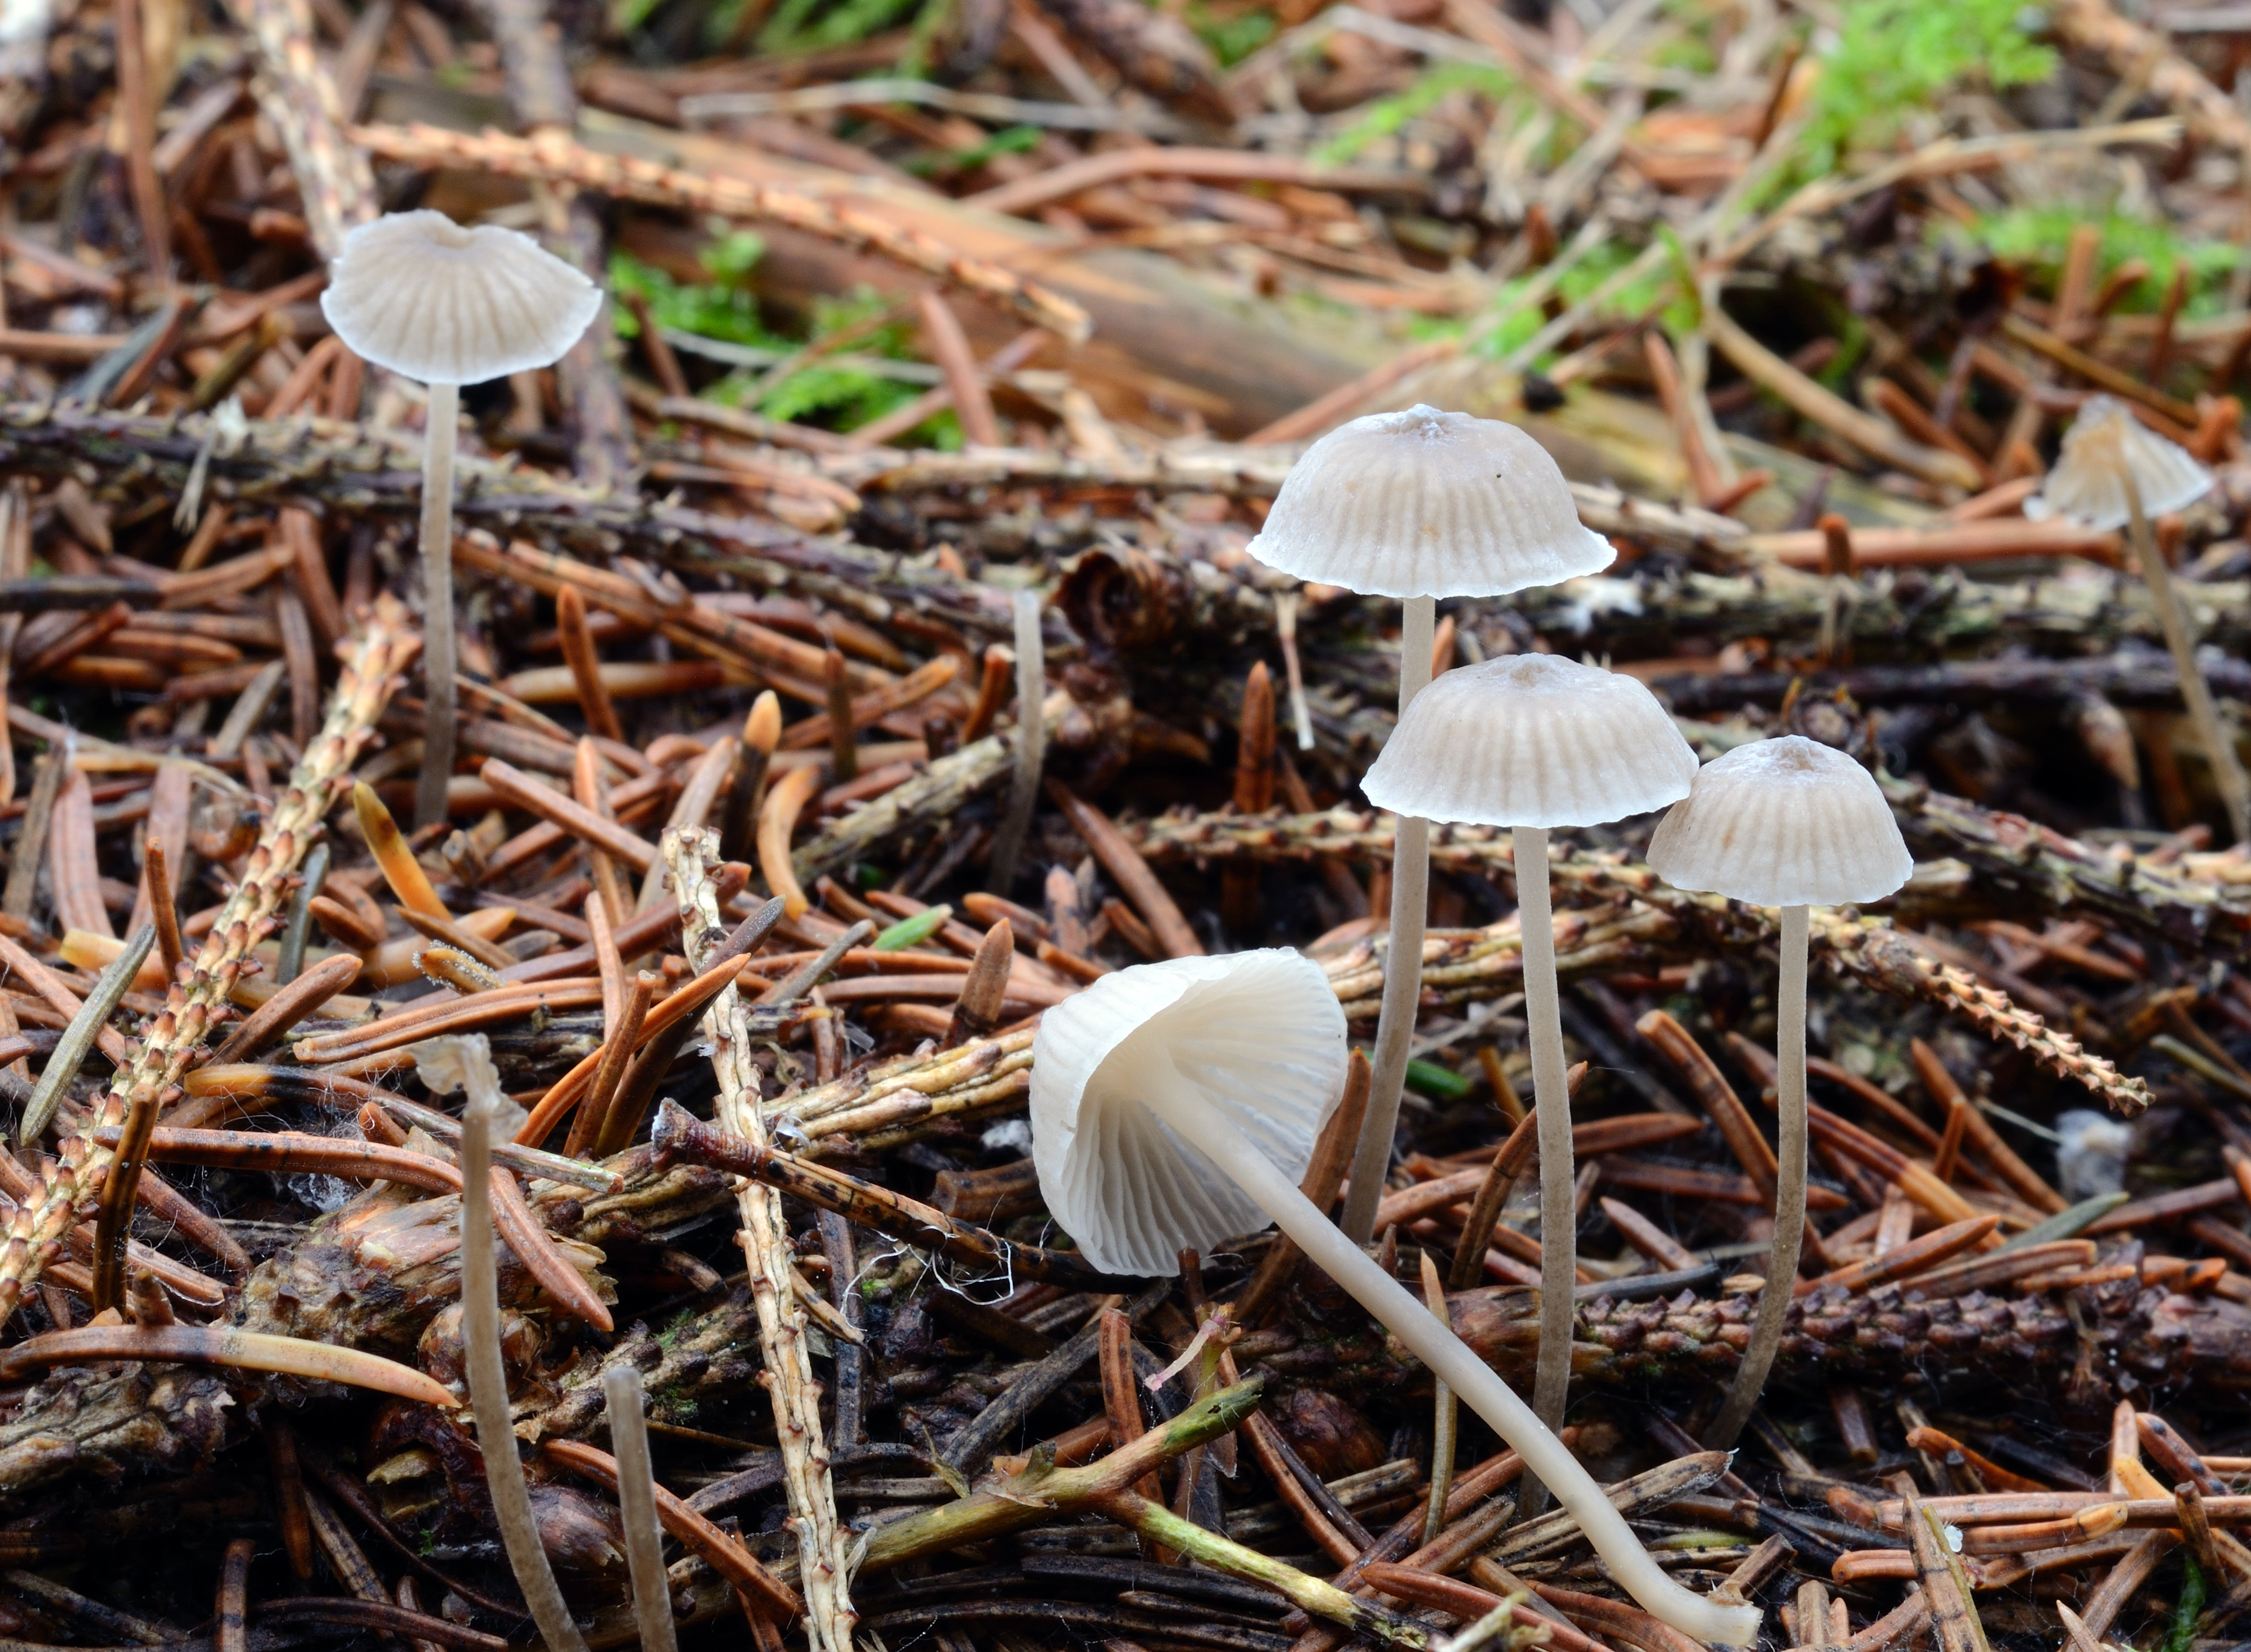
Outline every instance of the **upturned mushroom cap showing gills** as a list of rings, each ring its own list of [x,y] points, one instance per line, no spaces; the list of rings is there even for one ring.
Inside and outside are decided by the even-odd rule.
[[[2125,527],[2131,517],[2121,473],[2133,476],[2146,517],[2180,510],[2204,496],[2213,486],[2212,474],[2181,447],[2143,426],[2123,401],[2098,395],[2087,400],[2063,439],[2058,462],[2044,481],[2042,492],[2025,501],[2026,517],[2067,517],[2099,530]]]
[[[1686,796],[1698,768],[1694,753],[1654,695],[1634,678],[1552,655],[1519,655],[1445,671],[1416,698],[1362,781],[1369,801],[1398,815],[1452,823],[1550,828],[1590,826],[1663,808]]]
[[[1295,952],[1279,949],[1157,962],[1110,974],[1045,1013],[1035,1042],[1030,1100],[1035,1165],[1052,1212],[1093,1265],[1109,1273],[1160,1277],[1175,1272],[1181,1247],[1204,1248],[1268,1225],[1268,1215],[1143,1104],[1154,1093],[1218,1112],[1293,1184],[1304,1176],[1318,1133],[1342,1094],[1347,1022],[1321,968]]]
[[[1647,856],[1650,866],[1679,889],[1711,892],[1763,906],[1832,905],[1880,899],[1895,892],[1912,872],[1913,864],[1889,805],[1872,775],[1849,755],[1806,738],[1786,735],[1740,746],[1700,769],[1687,799],[1672,809],[1655,833]]]
[[[490,226],[463,227],[437,211],[391,213],[350,232],[321,300],[323,313],[344,344],[365,361],[426,384],[474,384],[553,364],[577,341],[599,310],[602,292],[582,274],[517,232]]]
[[[1352,420],[1316,441],[1289,471],[1250,553],[1298,579],[1392,597],[1498,595],[1600,572],[1616,557],[1608,540],[1581,524],[1571,493],[1554,460],[1531,437],[1512,425],[1420,406]]]

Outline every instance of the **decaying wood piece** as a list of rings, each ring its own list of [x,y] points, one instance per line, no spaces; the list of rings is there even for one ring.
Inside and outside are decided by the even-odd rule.
[[[793,1289],[791,1237],[778,1191],[761,1183],[745,1180],[738,1190],[747,1277],[757,1309],[790,1508],[789,1524],[796,1534],[807,1632],[814,1652],[852,1652],[851,1629],[858,1619],[849,1599],[849,1579],[807,1339],[804,1310]],[[768,1144],[747,1005],[731,982],[713,1001],[702,1023],[719,1081],[717,1115],[720,1127],[758,1149]],[[706,829],[682,827],[667,831],[661,846],[672,875],[689,956],[700,963],[725,935],[710,871],[718,858],[718,836]]]
[[[624,496],[599,494],[563,479],[462,455],[456,460],[456,514],[465,528],[482,525],[499,534],[531,533],[606,556],[620,550],[671,561],[686,572],[731,573],[763,587],[827,601],[848,615],[882,624],[899,612],[919,613],[1000,639],[1011,634],[1011,609],[1005,593],[982,583],[805,534],[760,518],[719,516]],[[420,499],[419,439],[324,419],[250,423],[239,443],[207,458],[209,496],[244,504],[298,503],[341,517],[412,518]],[[0,465],[30,473],[59,475],[90,466],[99,474],[92,489],[179,492],[211,430],[203,415],[182,420],[118,414],[47,402],[0,405]]]
[[[171,988],[165,1012],[149,1027],[135,1059],[120,1069],[88,1117],[88,1128],[120,1126],[133,1106],[152,1107],[163,1092],[181,1080],[256,942],[275,926],[274,916],[299,862],[311,847],[419,641],[402,606],[387,596],[377,601],[371,623],[345,665],[322,728],[301,760],[252,852],[245,875],[204,941],[187,983]],[[84,1132],[64,1137],[42,1177],[38,1196],[17,1207],[0,1257],[0,1317],[10,1312],[53,1256],[110,1164],[113,1154]]]
[[[804,192],[665,167],[630,156],[609,156],[582,147],[566,135],[549,130],[522,139],[492,132],[471,135],[419,124],[405,128],[378,125],[353,128],[351,139],[383,159],[430,167],[464,168],[581,189],[605,195],[752,220],[770,220],[883,255],[929,275],[951,282],[1073,343],[1086,338],[1091,325],[1081,307],[1042,284],[947,246],[927,233],[908,228],[862,205],[828,202]]]
[[[2251,1308],[2219,1297],[2179,1295],[2132,1281],[2038,1293],[1915,1298],[1897,1284],[1860,1294],[1825,1288],[1794,1301],[1772,1380],[1778,1385],[1848,1380],[1908,1381],[1963,1395],[2008,1382],[2026,1370],[2089,1371],[2099,1384],[2121,1372],[2144,1382],[2208,1384],[2230,1393],[2251,1385]],[[1600,1297],[1579,1305],[1572,1364],[1576,1378],[1606,1383],[1677,1383],[1693,1375],[1723,1384],[1732,1375],[1757,1313],[1755,1294],[1634,1302]],[[1343,1330],[1309,1313],[1248,1338],[1236,1349],[1238,1362],[1290,1380],[1389,1384],[1410,1364],[1401,1344],[1366,1329]],[[1449,1295],[1452,1327],[1474,1350],[1512,1378],[1528,1381],[1537,1332],[1536,1299],[1519,1288],[1490,1288]]]

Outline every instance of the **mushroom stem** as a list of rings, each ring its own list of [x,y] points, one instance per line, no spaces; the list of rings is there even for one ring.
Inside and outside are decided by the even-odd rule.
[[[502,1101],[487,1057],[480,1072],[474,1059],[463,1059],[468,1096],[459,1146],[462,1188],[460,1211],[461,1297],[468,1380],[479,1445],[482,1450],[490,1496],[513,1572],[548,1652],[588,1652],[555,1580],[533,1515],[510,1414],[506,1373],[502,1354],[494,1222],[490,1189],[491,1123]],[[446,385],[449,405],[454,387]]]
[[[2195,643],[2163,552],[2157,545],[2143,506],[2139,486],[2130,471],[2120,467],[2130,513],[2130,536],[2179,681],[2179,687],[2192,727],[2212,767],[2214,783],[2227,814],[2234,842],[2251,841],[2251,788],[2234,744],[2222,727],[2211,691],[2195,655]]]
[[[1569,1086],[1562,1041],[1550,897],[1548,829],[1519,826],[1512,833],[1538,1143],[1541,1190],[1541,1297],[1533,1406],[1542,1425],[1552,1431],[1561,1427],[1567,1399],[1575,1314],[1576,1202]],[[1546,1507],[1545,1482],[1527,1475],[1520,1499],[1520,1510],[1528,1519]]]
[[[1016,592],[1013,611],[1019,707],[1011,790],[988,862],[987,887],[1004,897],[1013,885],[1038,795],[1045,740],[1043,703],[1046,696],[1041,601],[1032,592]]]
[[[613,1366],[604,1373],[604,1394],[612,1440],[641,1652],[675,1652],[676,1641],[670,1589],[661,1553],[662,1536],[656,1510],[651,1458],[643,1407],[643,1390],[638,1369],[628,1364]]]
[[[1779,1348],[1789,1307],[1793,1298],[1805,1224],[1808,1125],[1806,1080],[1806,987],[1810,908],[1797,905],[1780,908],[1777,1034],[1778,1175],[1774,1236],[1765,1285],[1753,1334],[1721,1412],[1704,1436],[1709,1449],[1731,1450],[1755,1407]]]
[[[424,659],[427,708],[424,729],[424,760],[417,792],[415,823],[417,829],[446,819],[447,788],[454,760],[456,718],[455,671],[456,659],[452,570],[453,477],[459,406],[459,385],[434,383],[428,385],[423,492],[419,533],[424,576],[425,618]]]
[[[1578,1523],[1614,1579],[1648,1612],[1701,1642],[1747,1646],[1756,1637],[1761,1615],[1756,1607],[1726,1605],[1695,1595],[1667,1575],[1644,1548],[1598,1483],[1523,1401],[1456,1334],[1337,1228],[1217,1108],[1159,1086],[1143,1099],[1147,1106],[1253,1200],[1308,1257],[1358,1301],[1520,1454],[1527,1474],[1537,1474]]]
[[[1340,1230],[1356,1244],[1369,1239],[1376,1209],[1384,1189],[1419,1002],[1421,959],[1426,926],[1428,881],[1428,822],[1403,816],[1396,822],[1388,945],[1371,1093],[1354,1156]],[[1430,684],[1436,597],[1425,595],[1403,599],[1398,710],[1403,718],[1414,697]]]

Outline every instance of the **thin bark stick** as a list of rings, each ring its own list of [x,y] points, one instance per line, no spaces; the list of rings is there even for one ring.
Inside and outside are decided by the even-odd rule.
[[[738,1191],[747,1274],[758,1312],[791,1513],[787,1523],[797,1537],[807,1634],[814,1652],[852,1652],[852,1628],[858,1617],[850,1602],[844,1539],[840,1530],[801,1308],[793,1288],[790,1239],[779,1194],[761,1183],[746,1183]],[[731,981],[706,1011],[702,1026],[714,1047],[713,1065],[719,1080],[718,1118],[721,1128],[757,1149],[767,1145],[748,1008]],[[696,938],[724,934],[709,868],[717,851],[717,836],[703,828],[680,828],[666,833],[665,850],[691,956],[701,950]]]

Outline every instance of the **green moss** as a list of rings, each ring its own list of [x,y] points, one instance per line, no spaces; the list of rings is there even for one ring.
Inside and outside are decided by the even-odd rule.
[[[1397,133],[1409,122],[1430,111],[1451,93],[1467,89],[1497,102],[1516,86],[1516,80],[1500,70],[1476,65],[1448,63],[1431,69],[1396,95],[1375,101],[1352,125],[1313,149],[1310,157],[1318,163],[1334,165],[1349,162],[1370,146]]]
[[[800,52],[849,44],[873,35],[895,23],[915,4],[915,0],[838,0],[824,6],[821,0],[784,0],[756,37],[757,50],[766,54]]]
[[[2083,210],[2059,205],[2018,207],[1984,218],[1976,232],[1977,238],[1997,256],[2021,266],[2053,291],[2073,232],[2082,223],[2095,222],[2102,232],[2098,273],[2106,277],[2120,265],[2136,258],[2146,261],[2151,272],[2123,299],[2121,309],[2148,311],[2157,308],[2176,269],[2186,268],[2188,283],[2185,314],[2192,316],[2217,314],[2226,308],[2226,285],[2241,254],[2238,248],[2222,242],[2186,240],[2170,225],[2111,212],[2096,219]]]
[[[1854,143],[1881,147],[1894,135],[1902,113],[1929,104],[1950,88],[1975,78],[1997,89],[2045,80],[2055,68],[2055,53],[2029,39],[2020,25],[2023,0],[1846,0],[1839,39],[1824,63],[1804,144],[1804,168],[1816,174],[1830,170],[1843,149]]]
[[[883,309],[884,301],[868,291],[816,300],[811,326],[802,338],[768,325],[747,282],[765,249],[758,236],[738,233],[716,239],[702,258],[710,281],[687,284],[623,253],[613,253],[609,270],[612,291],[635,294],[647,301],[651,318],[659,327],[754,349],[786,353],[807,342],[868,318]],[[785,420],[815,420],[830,428],[848,432],[914,399],[918,388],[848,364],[816,360],[759,393],[754,410]],[[913,332],[907,323],[898,323],[883,328],[855,347],[855,353],[913,359]],[[728,406],[743,406],[760,374],[739,369],[702,390],[703,398]],[[949,410],[918,427],[921,441],[945,448],[959,448],[959,423]],[[620,310],[616,318],[619,333],[628,339],[638,335],[638,324],[631,312]]]
[[[1228,12],[1191,3],[1185,10],[1185,21],[1204,42],[1222,67],[1231,67],[1267,43],[1274,35],[1278,25],[1271,13],[1263,10]]]

